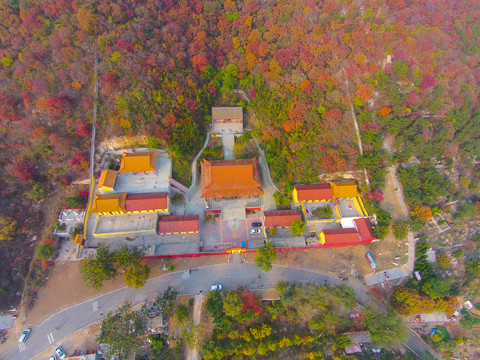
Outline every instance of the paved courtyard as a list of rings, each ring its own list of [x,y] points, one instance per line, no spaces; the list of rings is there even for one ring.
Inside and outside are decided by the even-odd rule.
[[[154,232],[155,234],[158,219],[158,215],[155,213],[140,213],[138,214],[132,214],[116,215],[102,216],[96,220],[96,224],[93,233],[96,237],[100,236],[123,235]]]
[[[332,211],[332,215],[329,219],[333,221],[334,221],[339,218],[335,210],[335,206],[333,202],[334,201],[324,201],[320,202],[305,202],[304,205],[305,210],[308,220],[324,220],[316,217],[313,217],[313,211],[314,211],[318,208],[324,208],[328,205],[331,207]]]
[[[161,150],[158,150],[156,170],[155,174],[149,172],[145,173],[118,173],[118,174],[115,186],[115,193],[121,193],[126,192],[131,194],[136,193],[163,192],[169,192],[169,178],[172,172],[172,163],[167,153]]]
[[[338,206],[340,211],[341,217],[345,218],[352,217],[363,217],[363,214],[360,213],[355,206],[354,201],[350,199],[340,199],[339,202],[339,206]]]

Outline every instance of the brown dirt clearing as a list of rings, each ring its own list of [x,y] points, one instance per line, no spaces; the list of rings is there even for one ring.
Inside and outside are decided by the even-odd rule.
[[[122,275],[111,281],[105,282],[103,288],[99,291],[84,286],[80,270],[81,261],[76,261],[67,263],[57,263],[52,270],[46,286],[38,291],[38,296],[33,308],[27,314],[27,323],[32,324],[39,324],[52,315],[64,309],[87,300],[126,286],[123,279]],[[218,264],[225,262],[225,256],[204,256],[193,258],[157,259],[145,260],[151,270],[150,279],[170,273],[164,269],[164,263],[166,266],[173,265],[176,271],[208,265]],[[67,294],[70,296],[59,296],[59,294]]]

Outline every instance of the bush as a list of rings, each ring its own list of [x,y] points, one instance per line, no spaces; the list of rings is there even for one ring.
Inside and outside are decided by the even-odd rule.
[[[407,238],[409,230],[409,227],[407,222],[395,222],[392,227],[394,235],[397,240],[403,240]]]
[[[437,257],[437,261],[438,265],[444,269],[445,269],[451,266],[451,263],[449,257],[446,255],[440,255]]]
[[[178,193],[174,193],[172,197],[171,198],[172,203],[177,204],[183,204],[184,202],[184,195]]]
[[[372,231],[374,235],[377,239],[383,239],[388,235],[389,231],[389,226],[381,225],[376,225],[372,230]]]
[[[168,270],[171,272],[173,272],[175,269],[174,265],[170,265],[169,267],[168,265]]]
[[[333,215],[333,211],[330,205],[325,206],[327,207],[321,208],[317,208],[312,212],[314,216],[318,217],[319,218],[329,218]]]
[[[61,223],[56,225],[56,230],[59,231],[64,231],[66,229],[66,225],[65,223]]]
[[[409,219],[409,223],[410,229],[414,232],[418,232],[422,231],[425,225],[425,221],[422,219],[416,216],[414,216]]]
[[[464,254],[464,250],[460,249],[458,250],[457,250],[453,252],[453,256],[456,258],[461,258]]]
[[[306,225],[305,224],[301,219],[297,219],[291,226],[290,229],[291,233],[296,236],[301,236],[305,230]]]
[[[54,256],[56,253],[57,249],[55,245],[49,242],[45,242],[44,244],[40,245],[37,249],[36,254],[37,258],[41,259],[42,260],[47,260]]]
[[[426,254],[427,250],[428,250],[427,243],[425,242],[417,242],[416,245],[416,255],[417,257],[421,257],[422,255]]]
[[[276,235],[278,231],[276,227],[271,228],[269,229],[269,233],[271,236],[275,236]]]

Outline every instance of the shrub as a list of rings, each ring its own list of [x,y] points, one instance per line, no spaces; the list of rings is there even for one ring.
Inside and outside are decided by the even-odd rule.
[[[47,260],[55,255],[57,250],[56,246],[49,242],[45,242],[44,244],[40,245],[37,249],[36,254],[37,258],[41,259],[42,260]]]
[[[296,236],[301,236],[305,230],[306,225],[305,224],[301,219],[297,219],[291,226],[290,229],[291,233]]]
[[[394,235],[397,240],[404,240],[408,235],[409,227],[407,222],[395,222],[392,227]]]
[[[314,216],[321,218],[329,218],[333,215],[333,211],[330,205],[325,206],[327,207],[321,208],[317,208],[312,212]]]
[[[168,270],[171,272],[173,272],[175,269],[174,265],[170,265],[169,267],[168,265]]]
[[[456,258],[461,258],[464,254],[464,250],[462,249],[458,249],[460,250],[457,250],[453,252],[453,256]]]
[[[270,228],[269,231],[269,232],[271,236],[275,236],[276,235],[278,231],[276,227],[272,227],[274,228]]]
[[[439,266],[445,269],[451,266],[451,263],[449,257],[446,255],[439,255],[437,258],[437,262]]]
[[[66,229],[66,225],[65,223],[61,223],[56,225],[56,230],[59,231],[64,231]]]
[[[184,196],[182,194],[176,193],[171,197],[171,199],[172,203],[177,204],[183,204],[184,202]]]

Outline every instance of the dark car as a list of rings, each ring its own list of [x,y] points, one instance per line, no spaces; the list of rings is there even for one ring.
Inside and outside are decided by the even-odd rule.
[[[261,227],[262,225],[262,223],[260,222],[253,222],[252,225],[254,227]]]

